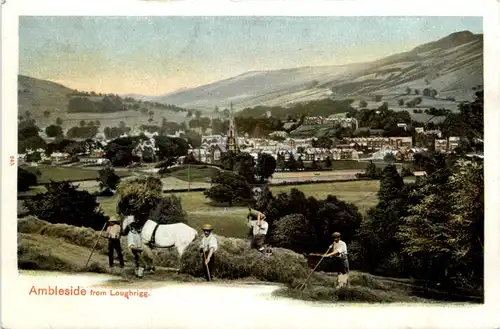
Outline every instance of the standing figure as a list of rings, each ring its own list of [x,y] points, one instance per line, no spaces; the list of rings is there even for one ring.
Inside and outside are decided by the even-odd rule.
[[[135,272],[136,277],[142,278],[144,271],[145,266],[145,262],[143,258],[143,252],[144,248],[141,236],[137,229],[137,224],[134,222],[129,225],[130,229],[127,238],[128,242],[128,246],[134,256],[135,262],[136,267]]]
[[[202,229],[204,233],[203,237],[200,244],[200,251],[203,256],[202,258],[203,264],[202,264],[207,281],[211,281],[213,278],[213,269],[215,256],[214,255],[218,248],[218,243],[216,237],[212,233],[213,229],[211,224],[205,224]]]
[[[342,287],[347,286],[348,282],[349,274],[349,264],[348,259],[347,246],[344,241],[340,240],[340,236],[341,236],[339,232],[333,233],[334,242],[331,247],[334,250],[325,256],[330,257],[336,257],[337,261],[338,270],[338,274],[337,289]]]
[[[108,239],[108,249],[109,267],[112,268],[114,261],[114,251],[116,250],[121,269],[124,267],[124,260],[120,241],[121,235],[121,228],[118,221],[115,217],[111,217],[108,221],[108,225],[104,236]]]
[[[268,230],[268,224],[265,220],[266,217],[265,214],[259,211],[249,208],[249,213],[247,217],[249,226],[252,230],[252,248],[255,248],[261,252],[265,250],[264,244],[266,235]]]

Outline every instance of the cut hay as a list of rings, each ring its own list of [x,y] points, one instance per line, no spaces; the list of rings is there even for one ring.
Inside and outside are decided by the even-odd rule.
[[[99,232],[87,227],[80,227],[64,224],[52,224],[32,216],[18,220],[18,233],[38,234],[45,236],[63,239],[66,242],[91,249],[95,244],[99,237]],[[175,248],[164,248],[160,249],[153,249],[153,254],[155,257],[155,265],[157,266],[178,268],[180,260],[179,254]],[[108,250],[108,239],[101,236],[95,248],[94,253],[107,254]],[[127,246],[126,237],[122,237],[121,242],[122,249],[125,260],[131,262],[135,261],[133,255]],[[115,252],[115,258],[117,263],[117,258]]]
[[[28,270],[39,270],[56,271],[71,272],[76,270],[74,264],[69,263],[54,255],[53,255],[51,251],[47,249],[38,247],[37,245],[29,241],[20,240],[18,244],[18,249],[17,253],[18,257],[18,268]]]
[[[251,277],[261,280],[272,282],[290,283],[297,278],[305,278],[309,270],[306,258],[287,249],[277,248],[273,249],[273,255],[268,257],[256,250],[250,248],[250,242],[246,240],[234,238],[228,238],[220,236],[216,236],[219,246],[215,256],[214,270],[212,274],[215,278],[222,279],[237,279]],[[180,272],[188,274],[198,277],[204,276],[203,272],[202,255],[199,250],[199,246],[201,237],[198,237],[186,250],[181,259]]]
[[[41,229],[43,229],[46,225],[50,224],[49,222],[42,220],[41,220],[36,217],[32,216],[28,216],[17,220],[19,221],[18,222],[17,226],[18,230],[18,233],[39,233]]]

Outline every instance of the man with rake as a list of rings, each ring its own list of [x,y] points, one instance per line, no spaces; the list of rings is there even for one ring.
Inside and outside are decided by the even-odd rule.
[[[348,259],[347,246],[344,241],[340,240],[340,236],[341,236],[339,232],[335,232],[332,236],[335,242],[330,246],[329,250],[333,250],[331,252],[324,255],[320,254],[311,254],[317,256],[332,257],[336,257],[338,269],[337,289],[342,287],[347,286],[348,282],[349,274],[349,264]]]

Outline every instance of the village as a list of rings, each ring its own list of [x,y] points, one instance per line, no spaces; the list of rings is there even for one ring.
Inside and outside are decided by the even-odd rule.
[[[249,153],[256,161],[260,153],[266,153],[277,159],[281,155],[287,162],[292,155],[296,160],[303,162],[306,167],[313,162],[342,160],[363,161],[382,161],[389,154],[398,162],[412,162],[414,154],[429,150],[421,145],[416,145],[414,136],[394,137],[381,137],[379,131],[371,130],[372,136],[366,137],[347,137],[342,139],[330,138],[333,146],[329,148],[314,147],[314,142],[319,139],[315,137],[301,138],[289,137],[285,131],[274,131],[266,137],[256,138],[249,137],[247,133],[239,137],[234,122],[234,118],[230,118],[229,131],[225,134],[207,134],[201,135],[201,147],[195,148],[189,145],[188,154],[192,154],[198,162],[208,164],[219,164],[222,155],[228,151],[232,146],[228,144],[230,138],[239,151]],[[98,132],[92,140],[95,143],[88,143],[84,151],[77,154],[78,161],[74,161],[74,157],[70,153],[56,152],[47,155],[44,149],[27,149],[25,153],[18,154],[19,163],[28,163],[35,166],[39,163],[57,165],[69,164],[74,165],[105,165],[110,162],[105,156],[104,148],[113,139],[106,139],[104,132]],[[124,133],[118,138],[144,136],[132,153],[141,159],[146,155],[155,158],[158,149],[155,145],[155,137],[160,136],[158,132],[149,132],[135,127],[128,133]],[[441,131],[435,129],[426,131],[423,127],[415,127],[415,134],[434,137],[434,150],[443,153],[450,153],[459,146],[460,138],[456,137],[443,138]],[[338,118],[306,117],[303,123],[312,124],[322,124],[340,125],[343,127],[359,129],[357,120],[353,118]],[[181,138],[185,135],[186,131],[180,130],[166,137]],[[42,131],[40,135],[47,143],[53,142],[55,138],[49,138]],[[29,160],[32,154],[38,154],[37,161]],[[200,133],[210,133],[210,129],[203,131],[196,129]],[[177,161],[180,165],[184,159],[183,155]],[[402,123],[397,126],[406,129],[406,124]],[[74,139],[79,142],[86,139]]]

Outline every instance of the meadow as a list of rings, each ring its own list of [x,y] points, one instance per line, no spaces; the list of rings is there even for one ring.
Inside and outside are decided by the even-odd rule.
[[[246,207],[226,207],[214,204],[204,196],[203,192],[196,192],[168,193],[173,194],[181,198],[183,208],[187,213],[188,225],[196,228],[200,227],[205,223],[213,224],[219,235],[242,238],[245,237],[248,231],[246,224],[246,215],[248,211]],[[379,187],[379,181],[352,181],[348,182],[321,183],[298,185],[276,186],[269,187],[274,195],[283,192],[289,192],[292,188],[296,188],[304,192],[305,196],[314,196],[315,198],[322,199],[331,194],[344,201],[354,203],[362,213],[366,213],[368,209],[376,204],[377,200],[377,194]],[[117,201],[116,197],[104,197],[98,199],[103,211],[107,215],[116,215],[116,207]]]

